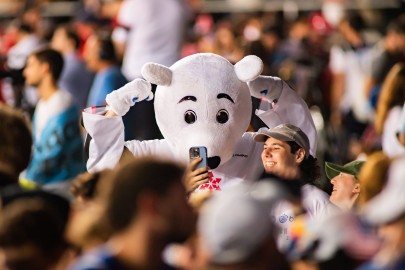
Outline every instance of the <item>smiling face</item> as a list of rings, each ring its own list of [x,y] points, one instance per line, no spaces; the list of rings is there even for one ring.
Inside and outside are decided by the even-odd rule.
[[[335,177],[331,179],[331,184],[333,185],[333,189],[332,193],[329,200],[340,208],[349,209],[352,207],[354,202],[357,198],[360,192],[360,185],[354,175],[343,173],[341,173]]]
[[[290,145],[286,142],[269,137],[265,142],[262,154],[261,156],[264,168],[267,173],[271,173],[275,175],[284,179],[295,179],[299,177],[300,171],[299,166],[303,159],[305,155],[305,151],[301,148],[295,153],[291,153],[291,149]]]

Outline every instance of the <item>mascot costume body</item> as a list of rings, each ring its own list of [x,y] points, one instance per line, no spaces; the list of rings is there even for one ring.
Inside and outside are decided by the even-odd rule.
[[[146,80],[137,79],[108,95],[106,99],[108,109],[115,116],[104,116],[106,110],[99,112],[94,108],[87,109],[83,114],[84,126],[92,139],[89,145],[89,157],[86,168],[91,172],[114,167],[121,157],[126,147],[134,156],[155,155],[189,163],[189,148],[195,146],[206,146],[210,173],[210,182],[200,186],[199,190],[220,190],[233,183],[258,179],[257,178],[264,169],[260,157],[264,144],[253,142],[254,133],[246,132],[251,118],[251,95],[264,100],[264,105],[256,114],[271,128],[282,123],[290,123],[299,127],[308,135],[311,145],[311,154],[315,157],[316,143],[316,130],[306,103],[282,80],[272,77],[259,76],[262,70],[263,63],[257,56],[248,56],[234,65],[221,56],[207,53],[203,53],[184,57],[169,68],[155,63],[146,63],[141,72]],[[152,100],[151,83],[157,85],[154,101],[156,120],[164,139],[145,141],[124,141],[124,128],[121,117],[137,102],[145,100]]]

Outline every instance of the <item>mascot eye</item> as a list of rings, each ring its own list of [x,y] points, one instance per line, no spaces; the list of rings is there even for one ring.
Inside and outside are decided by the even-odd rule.
[[[229,119],[229,115],[227,111],[224,109],[223,109],[219,111],[218,112],[216,116],[217,122],[222,124],[226,123]]]
[[[197,117],[195,112],[191,110],[189,110],[185,112],[184,118],[185,122],[189,124],[193,124],[196,121]]]

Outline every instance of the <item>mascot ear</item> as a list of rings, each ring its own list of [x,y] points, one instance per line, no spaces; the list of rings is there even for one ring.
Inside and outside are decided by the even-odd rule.
[[[250,81],[254,79],[261,74],[261,73],[263,69],[263,64],[262,60],[258,57],[254,55],[248,55],[250,56],[245,56],[243,59],[236,63],[234,67],[235,71],[236,74],[239,79],[244,82]]]
[[[167,67],[166,66],[155,63],[147,63],[143,65],[142,70],[141,72],[144,78],[151,83],[158,85],[164,86],[168,86],[171,84],[172,76],[172,71]]]
[[[281,94],[283,89],[284,83],[281,79],[277,77],[265,76],[260,76],[255,79],[256,80],[250,81],[249,80],[248,85],[251,95],[259,99],[264,98],[270,101],[278,100]]]

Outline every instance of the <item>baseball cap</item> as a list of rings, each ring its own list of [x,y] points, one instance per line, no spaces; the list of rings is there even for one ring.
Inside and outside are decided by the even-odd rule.
[[[367,203],[362,210],[362,213],[369,222],[376,225],[385,224],[391,222],[405,213],[405,195],[404,197],[405,189],[405,157],[401,157],[393,161],[388,171],[388,179],[386,184],[382,191]]]
[[[272,229],[271,208],[275,201],[282,198],[284,193],[278,184],[268,181],[261,181],[251,185],[241,183],[214,194],[204,205],[199,217],[198,226],[204,248],[209,254],[210,263],[223,264],[240,263],[254,253],[270,234]]]
[[[305,150],[306,157],[310,152],[310,145],[309,140],[306,134],[298,127],[291,124],[281,124],[265,132],[261,132],[257,133],[254,137],[254,141],[259,142],[263,142],[267,140],[267,138],[271,137],[283,141],[293,141],[297,143],[301,147]]]
[[[359,174],[360,170],[364,163],[364,161],[356,160],[351,162],[350,162],[342,166],[340,165],[328,162],[325,162],[325,168],[326,176],[330,179],[334,178],[335,177],[341,173],[345,173],[348,174],[353,175],[357,178]]]

